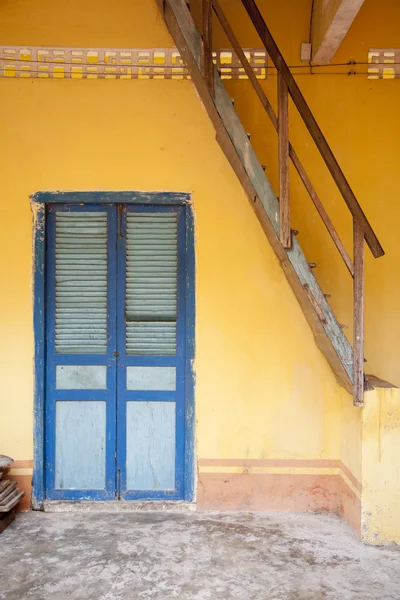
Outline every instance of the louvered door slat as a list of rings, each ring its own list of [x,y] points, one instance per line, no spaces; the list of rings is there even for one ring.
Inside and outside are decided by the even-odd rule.
[[[56,301],[55,320],[55,344],[57,353],[73,354],[105,354],[107,345],[107,214],[103,212],[57,212],[56,217],[55,258]]]
[[[177,215],[166,213],[145,213],[133,212],[127,214],[126,272],[126,350],[128,355],[174,355],[176,351],[177,287]]]

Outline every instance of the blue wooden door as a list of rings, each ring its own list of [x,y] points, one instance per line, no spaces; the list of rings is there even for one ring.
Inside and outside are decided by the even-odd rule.
[[[46,332],[47,340],[45,451],[46,457],[46,494],[48,499],[180,499],[184,498],[185,440],[185,311],[186,233],[184,207],[147,206],[49,205],[47,215],[47,274]]]
[[[185,397],[184,381],[185,361],[185,229],[184,210],[179,207],[127,206],[121,212],[118,257],[118,343],[119,365],[117,378],[118,384],[118,483],[120,496],[126,499],[153,498],[181,499],[184,492]]]

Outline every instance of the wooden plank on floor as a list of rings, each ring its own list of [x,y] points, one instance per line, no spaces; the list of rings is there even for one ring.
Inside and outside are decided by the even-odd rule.
[[[3,512],[8,512],[14,508],[22,498],[25,494],[25,493],[18,488],[15,490],[5,499],[3,504],[0,504],[0,513]]]
[[[0,533],[5,530],[8,525],[12,522],[14,521],[16,512],[14,511],[16,510],[11,510],[7,514],[1,515],[0,513]]]
[[[4,485],[0,486],[0,505],[3,501],[5,497],[6,498],[16,487],[17,485],[18,484],[14,481],[5,480],[1,482]]]

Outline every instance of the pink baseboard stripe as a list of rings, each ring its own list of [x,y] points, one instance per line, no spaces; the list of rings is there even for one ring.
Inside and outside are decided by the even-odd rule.
[[[267,511],[272,510],[295,511],[323,511],[340,513],[347,522],[359,533],[361,518],[361,484],[348,468],[340,460],[332,459],[225,459],[203,458],[199,460],[198,503],[200,510],[232,510]]]

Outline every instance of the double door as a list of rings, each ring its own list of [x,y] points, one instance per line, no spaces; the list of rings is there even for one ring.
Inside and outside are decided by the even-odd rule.
[[[46,272],[46,345],[45,477],[47,499],[184,499],[185,443],[185,349],[186,329],[185,306],[186,243],[185,206],[122,205],[49,205],[47,209]]]

